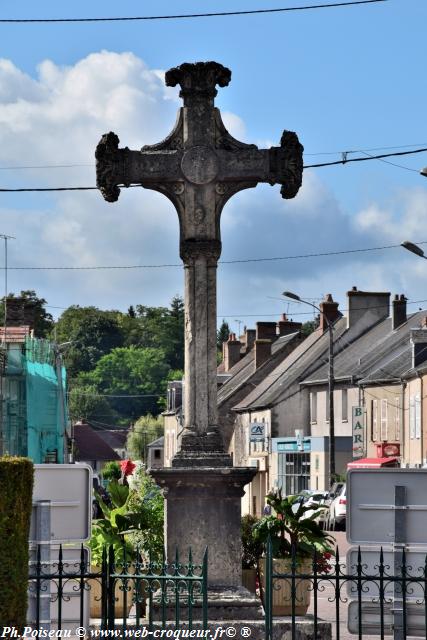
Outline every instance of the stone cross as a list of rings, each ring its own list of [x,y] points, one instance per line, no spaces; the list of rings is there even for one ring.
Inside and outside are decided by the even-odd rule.
[[[292,198],[297,194],[302,178],[302,147],[295,133],[284,130],[279,148],[259,149],[255,145],[239,142],[228,133],[222,121],[220,111],[214,107],[214,99],[217,94],[216,85],[227,87],[231,78],[230,70],[215,62],[199,62],[195,64],[185,63],[166,72],[166,86],[180,85],[184,106],[180,108],[175,126],[169,136],[160,143],[143,147],[139,152],[119,147],[119,138],[111,132],[103,136],[96,149],[97,171],[97,185],[106,201],[113,202],[119,198],[120,186],[138,185],[161,192],[171,200],[178,213],[180,229],[180,255],[185,265],[185,381],[184,428],[180,453],[174,458],[173,466],[203,465],[209,458],[208,466],[230,466],[230,459],[225,455],[218,427],[216,363],[216,267],[221,251],[220,218],[223,207],[231,196],[241,190],[254,187],[260,182],[282,185],[281,192],[283,198]]]

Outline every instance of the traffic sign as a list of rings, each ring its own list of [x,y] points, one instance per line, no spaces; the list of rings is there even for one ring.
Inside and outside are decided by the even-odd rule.
[[[389,544],[395,542],[405,542],[406,544],[427,546],[427,469],[406,469],[387,468],[383,469],[350,469],[347,474],[347,540],[353,544]],[[396,487],[402,487],[405,494],[405,504],[395,504],[395,493]],[[396,520],[397,514],[402,514],[402,524],[404,531],[404,540],[398,539],[403,531],[396,530]]]
[[[33,506],[30,532],[30,542],[41,542],[55,544],[73,542],[84,542],[89,539],[91,532],[92,502],[92,468],[85,464],[35,464],[34,471]],[[40,540],[37,530],[37,504],[48,503],[50,514],[50,535],[49,540]]]

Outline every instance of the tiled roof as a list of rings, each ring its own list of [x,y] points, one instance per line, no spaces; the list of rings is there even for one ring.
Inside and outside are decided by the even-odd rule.
[[[392,319],[388,318],[379,323],[350,345],[345,345],[345,335],[335,343],[334,352],[344,347],[343,351],[334,356],[334,375],[335,379],[346,378],[363,382],[374,381],[394,380],[401,377],[411,366],[410,330],[419,327],[426,315],[426,310],[415,313],[409,316],[406,322],[396,329],[392,331]],[[313,383],[326,381],[328,374],[327,363],[317,370],[315,375],[308,376],[305,382]]]
[[[108,444],[111,448],[116,449],[121,449],[125,448],[128,434],[128,429],[113,429],[109,430],[103,429],[95,429],[96,432],[102,440]]]
[[[22,326],[14,326],[6,327],[6,332],[4,326],[0,327],[0,341],[4,341],[7,343],[25,343],[25,338],[30,335],[31,331],[29,326],[24,325]]]
[[[100,436],[88,423],[76,423],[74,426],[74,437],[75,443],[76,459],[80,461],[91,461],[93,460],[104,461],[121,460],[118,455]]]
[[[328,361],[329,339],[328,331],[321,333],[319,328],[311,334],[285,359],[243,400],[232,409],[239,411],[253,410],[268,407],[275,403],[293,385],[298,384],[307,376],[313,376]],[[349,344],[361,334],[356,324],[353,329],[347,329],[347,318],[341,317],[334,324],[334,340],[344,337]]]
[[[298,337],[299,333],[297,332],[280,337],[272,343],[272,356],[255,371],[254,359],[255,355],[253,349],[231,368],[228,373],[231,374],[230,379],[223,384],[218,391],[218,407],[229,399],[245,384],[250,382],[252,377],[260,378],[262,381],[262,376],[268,374],[268,370],[277,365],[281,358],[281,352],[294,340]]]

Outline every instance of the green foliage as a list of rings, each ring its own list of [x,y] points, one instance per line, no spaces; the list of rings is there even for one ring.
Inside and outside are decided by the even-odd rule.
[[[91,372],[79,376],[79,381],[96,387],[99,393],[114,396],[109,398],[109,405],[124,418],[131,421],[148,412],[155,414],[159,413],[158,398],[166,392],[166,379],[170,369],[162,350],[153,348],[122,347],[114,349],[108,354],[100,358],[95,367]]]
[[[133,491],[130,499],[130,503],[133,508],[141,513],[141,522],[144,524],[139,529],[131,534],[130,538],[135,547],[138,547],[145,556],[150,551],[153,560],[160,560],[164,549],[164,499],[160,489],[149,475],[145,473],[144,467],[140,466],[134,473],[134,484],[132,485]]]
[[[308,321],[302,324],[301,330],[301,334],[304,338],[308,336],[319,327],[320,319],[319,315],[315,320]]]
[[[33,317],[33,322],[32,327],[34,330],[34,336],[41,338],[46,338],[52,330],[54,322],[51,314],[46,311],[45,306],[48,302],[43,298],[39,298],[34,290],[25,290],[16,295],[13,293],[8,294],[7,299],[23,298],[24,302],[24,308],[27,313]],[[0,317],[3,325],[4,311],[4,299],[0,303]]]
[[[72,382],[68,398],[68,406],[70,419],[74,422],[82,419],[90,422],[93,420],[111,424],[118,421],[118,415],[111,407],[107,399],[99,394],[97,386],[93,384],[80,384],[76,381]]]
[[[258,559],[262,554],[263,548],[262,543],[253,536],[253,526],[258,523],[259,519],[255,516],[250,514],[246,514],[241,519],[242,558],[242,568],[247,569],[256,568]]]
[[[116,461],[111,461],[105,463],[102,469],[101,474],[104,480],[104,481],[117,480],[121,479],[121,471],[119,463]]]
[[[2,548],[2,556],[0,574],[0,627],[10,626],[15,627],[21,632],[26,623],[29,555],[28,550],[28,542],[32,505],[33,465],[30,459],[5,456],[0,459],[0,537]]]
[[[220,353],[221,357],[221,362],[222,360],[222,344],[227,341],[231,332],[231,330],[228,323],[223,319],[222,323],[218,331],[217,332],[217,351]]]
[[[312,557],[315,552],[320,555],[326,552],[333,553],[333,538],[327,533],[323,531],[315,519],[319,514],[321,509],[314,512],[308,517],[303,517],[306,512],[312,510],[312,506],[304,506],[304,502],[299,502],[301,496],[288,496],[283,498],[280,490],[267,495],[267,502],[275,512],[275,515],[263,516],[253,527],[253,536],[255,541],[260,544],[265,552],[266,544],[269,536],[271,536],[273,557],[278,558],[292,557],[293,548],[297,557]]]
[[[147,448],[148,445],[163,434],[163,420],[162,416],[153,417],[150,413],[139,418],[127,438],[126,448],[131,458],[145,462],[146,462]]]
[[[95,307],[80,307],[76,305],[65,310],[56,323],[56,339],[58,343],[72,341],[65,354],[65,364],[69,375],[72,379],[80,372],[84,372],[92,370],[100,358],[115,348],[123,345],[123,336],[120,326],[119,318],[121,314],[117,311],[102,311]]]
[[[163,307],[151,307],[140,305],[130,308],[127,316],[122,316],[121,321],[122,330],[125,337],[124,346],[135,346],[141,348],[161,348],[167,362],[172,369],[182,369],[184,364],[184,304],[182,298],[176,296],[172,299],[170,309]]]
[[[158,488],[142,469],[134,473],[135,478],[131,488],[126,484],[121,484],[115,479],[110,480],[106,489],[112,505],[109,505],[99,493],[95,492],[98,503],[104,516],[93,521],[90,543],[93,563],[100,566],[102,561],[102,553],[105,545],[113,546],[117,564],[123,563],[125,556],[127,561],[132,561],[136,559],[137,549],[143,555],[147,555],[151,549],[153,558],[159,556],[163,547],[163,498]]]

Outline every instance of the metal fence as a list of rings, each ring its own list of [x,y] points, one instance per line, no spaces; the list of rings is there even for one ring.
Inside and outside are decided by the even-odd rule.
[[[167,623],[192,629],[194,620],[199,619],[203,629],[207,629],[207,549],[200,564],[194,564],[190,548],[186,561],[181,562],[177,552],[174,561],[168,564],[165,560],[157,561],[142,555],[138,549],[134,558],[127,557],[125,548],[116,550],[111,546],[103,550],[102,565],[99,569],[89,566],[87,550],[81,545],[80,562],[67,562],[64,558],[65,549],[60,545],[57,560],[45,562],[41,559],[41,547],[37,547],[36,560],[32,564],[29,577],[29,620],[36,629],[47,627],[63,629],[70,620],[69,607],[73,604],[74,626],[86,627],[89,616],[89,601],[100,612],[90,617],[98,617],[101,629],[115,630],[116,625],[125,630],[129,625],[165,628]]]
[[[332,638],[336,640],[352,637],[356,639],[393,637],[394,640],[404,640],[414,637],[426,638],[427,606],[427,556],[421,553],[400,551],[401,563],[397,567],[393,562],[394,550],[378,548],[376,557],[370,552],[366,562],[360,547],[355,551],[355,555],[347,557],[347,564],[341,562],[338,549],[335,558],[325,563],[324,556],[315,556],[305,564],[301,563],[294,550],[285,567],[272,557],[272,545],[268,541],[264,575],[261,570],[261,586],[265,612],[265,640],[272,640],[276,615],[290,615],[291,640],[298,640],[298,617],[303,609],[309,612],[313,627],[312,640],[324,640],[324,629],[319,630],[321,620],[325,618],[325,607],[331,609]]]

